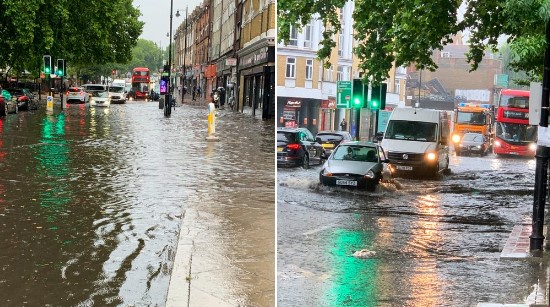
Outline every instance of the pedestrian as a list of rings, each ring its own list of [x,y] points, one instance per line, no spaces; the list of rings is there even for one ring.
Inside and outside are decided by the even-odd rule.
[[[345,119],[346,118],[343,118],[340,124],[341,130],[343,131],[347,131],[347,123]]]
[[[196,91],[197,90],[196,85],[193,85],[192,92],[192,100],[195,101]]]
[[[201,90],[200,86],[197,86],[197,94],[196,92],[197,98],[199,98],[200,100],[201,94]]]

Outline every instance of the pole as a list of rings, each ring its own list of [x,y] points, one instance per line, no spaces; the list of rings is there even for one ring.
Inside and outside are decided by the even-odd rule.
[[[173,0],[171,0],[170,13],[170,17],[169,38],[169,51],[168,66],[169,70],[168,71],[168,75],[167,94],[165,95],[164,114],[168,118],[171,114],[171,93],[171,78],[172,60],[171,56],[172,56],[171,52],[172,46],[172,32],[173,4]]]
[[[543,234],[544,212],[545,206],[547,185],[548,163],[550,156],[550,148],[544,146],[538,145],[536,155],[536,164],[535,183],[533,209],[532,226],[532,231],[530,237],[530,251],[542,251],[544,238]],[[550,89],[550,19],[546,26],[546,42],[547,46],[544,59],[543,83],[539,130],[542,127],[547,128],[548,124]]]
[[[183,82],[182,87],[183,85],[182,92],[182,103],[183,105],[186,88],[186,63],[187,43],[187,24],[188,10],[188,6],[186,6],[185,25],[185,29],[184,48],[183,67]]]

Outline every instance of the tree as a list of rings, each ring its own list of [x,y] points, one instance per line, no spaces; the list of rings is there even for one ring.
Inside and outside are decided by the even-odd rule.
[[[24,1],[10,0],[0,1],[0,37],[2,37],[2,48],[0,48],[0,67],[12,67],[14,71],[18,72],[26,69],[37,73],[40,69],[42,56],[49,53],[54,58],[64,58],[69,65],[88,64],[92,65],[112,62],[121,63],[128,62],[131,57],[131,51],[142,31],[143,23],[137,19],[140,15],[139,10],[133,7],[132,0],[112,0],[108,1],[94,0],[28,0]]]
[[[470,51],[467,56],[473,70],[477,69],[478,65],[487,49],[496,50],[498,46],[498,38],[502,35],[507,35],[511,48],[518,56],[509,64],[517,69],[526,71],[532,76],[541,74],[545,47],[545,26],[550,14],[550,2],[542,0],[464,0],[465,11],[463,20],[459,21],[456,15],[463,1],[457,0],[435,0],[431,1],[357,0],[353,12],[355,40],[359,42],[354,51],[360,61],[359,68],[365,72],[364,79],[372,78],[375,84],[385,81],[394,62],[397,66],[414,64],[419,69],[435,70],[437,66],[431,58],[433,51],[442,49],[444,45],[452,42],[452,36],[458,32],[467,30],[470,34]],[[313,18],[319,18],[325,26],[318,57],[326,60],[335,44],[332,37],[341,27],[337,12],[347,2],[340,0],[279,0],[278,5],[278,27],[279,41],[288,42],[290,26],[302,27]],[[324,65],[330,65],[327,60]]]

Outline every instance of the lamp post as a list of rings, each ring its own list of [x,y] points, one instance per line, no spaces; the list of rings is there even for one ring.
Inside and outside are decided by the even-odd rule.
[[[173,0],[171,0],[170,13],[169,41],[170,42],[169,49],[168,68],[168,72],[167,93],[165,94],[164,115],[165,117],[169,117],[171,114],[171,94],[171,65],[172,67],[171,58],[172,54],[171,53],[172,45],[171,47],[172,41],[172,32],[173,4]]]
[[[187,43],[187,26],[188,10],[188,6],[186,6],[185,21],[185,28],[184,47],[183,66],[183,79],[184,81],[182,85],[182,104],[183,104],[185,92],[186,92],[185,88],[186,83],[186,63]],[[179,10],[177,10],[176,17],[180,16]]]

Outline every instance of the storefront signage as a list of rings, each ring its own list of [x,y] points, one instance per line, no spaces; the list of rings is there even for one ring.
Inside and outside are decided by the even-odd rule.
[[[288,107],[299,108],[301,107],[301,101],[297,100],[287,100],[286,105],[284,106]]]
[[[286,120],[295,120],[296,118],[296,112],[294,111],[283,111],[283,119]]]
[[[250,66],[257,65],[268,62],[274,58],[274,47],[264,47],[259,49],[241,57],[239,63],[240,68],[244,68]]]
[[[336,103],[335,99],[329,99],[327,100],[322,100],[321,104],[321,108],[324,109],[335,109],[336,107]]]
[[[236,58],[226,58],[226,64],[224,65],[229,66],[235,66],[237,65],[237,61]]]

